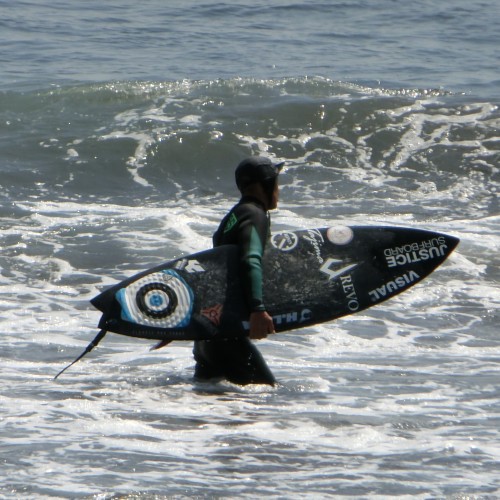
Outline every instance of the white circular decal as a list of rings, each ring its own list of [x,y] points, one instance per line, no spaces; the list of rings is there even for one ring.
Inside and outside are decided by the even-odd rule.
[[[298,242],[298,238],[296,234],[292,232],[285,232],[283,233],[279,233],[272,236],[271,241],[272,245],[279,250],[287,252],[293,250],[297,246]]]
[[[116,297],[122,307],[122,319],[143,325],[166,329],[185,326],[189,323],[193,299],[191,290],[182,278],[173,270],[168,270],[150,274],[132,283],[125,288],[118,291]]]
[[[337,226],[335,227],[330,227],[327,231],[327,237],[329,241],[337,245],[346,245],[352,241],[354,234],[351,228],[346,226]]]

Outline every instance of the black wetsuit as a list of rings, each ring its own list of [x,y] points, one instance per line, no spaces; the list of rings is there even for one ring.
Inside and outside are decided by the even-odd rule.
[[[262,271],[261,260],[269,234],[269,218],[264,206],[256,198],[244,196],[223,219],[213,238],[213,243],[215,247],[228,244],[237,244],[239,249],[241,277],[247,302],[250,312],[265,311],[262,289]],[[199,379],[224,378],[234,383],[242,385],[253,383],[274,385],[275,379],[260,353],[247,336],[243,338],[196,341],[193,352],[196,361],[195,378]]]

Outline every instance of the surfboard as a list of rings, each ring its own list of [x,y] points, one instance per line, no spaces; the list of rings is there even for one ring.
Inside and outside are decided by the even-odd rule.
[[[328,321],[372,307],[410,288],[427,276],[448,257],[458,243],[458,239],[449,235],[417,229],[394,227],[335,227],[282,232],[272,235],[263,259],[263,276],[264,302],[269,313],[273,318],[276,332],[287,331]],[[238,252],[236,246],[225,246],[176,259],[141,273],[119,283],[92,299],[91,303],[103,313],[98,327],[112,332],[136,337],[163,340],[192,340],[245,335],[248,329],[248,311],[245,306],[238,269]]]
[[[417,284],[443,263],[458,244],[459,239],[450,235],[413,228],[369,226],[332,226],[332,227],[280,232],[272,235],[262,260],[264,300],[268,312],[273,318],[276,332],[282,332],[314,325],[359,312],[383,302]],[[133,276],[106,290],[91,300],[92,305],[103,313],[98,326],[102,330],[76,361],[92,350],[108,331],[127,336],[165,341],[224,338],[248,335],[249,312],[246,307],[239,275],[238,250],[236,246],[228,245],[175,259]]]

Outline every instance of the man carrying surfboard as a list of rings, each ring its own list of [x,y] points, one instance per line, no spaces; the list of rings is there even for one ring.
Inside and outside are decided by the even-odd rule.
[[[273,385],[275,380],[260,353],[249,339],[264,338],[275,331],[285,331],[325,322],[372,307],[406,290],[422,280],[444,262],[460,241],[456,237],[436,232],[412,228],[376,226],[334,226],[285,232],[273,235],[263,268],[262,259],[269,234],[269,211],[277,207],[279,194],[277,180],[282,164],[275,165],[268,158],[252,157],[243,161],[236,169],[236,183],[241,192],[241,199],[224,218],[214,236],[214,245],[218,248],[179,258],[139,273],[112,286],[92,299],[91,303],[102,312],[97,336],[73,362],[57,374],[56,378],[96,347],[108,331],[133,337],[162,340],[157,348],[175,340],[195,341],[194,354],[196,361],[195,377],[202,380],[221,378],[242,385],[256,383]],[[263,269],[273,268],[272,276],[263,276]],[[266,286],[266,305],[263,300],[263,286]]]
[[[240,273],[248,309],[250,313],[249,322],[250,328],[249,337],[230,339],[199,340],[195,341],[193,353],[196,361],[195,379],[202,380],[221,378],[240,385],[255,384],[275,385],[275,379],[261,354],[250,339],[262,339],[275,332],[272,318],[267,312],[263,301],[262,278],[262,258],[270,232],[270,222],[269,211],[277,208],[279,196],[278,175],[284,163],[274,164],[266,157],[254,156],[245,159],[237,167],[235,173],[236,184],[241,194],[240,200],[222,220],[213,237],[214,247],[231,244],[237,244],[239,251]]]

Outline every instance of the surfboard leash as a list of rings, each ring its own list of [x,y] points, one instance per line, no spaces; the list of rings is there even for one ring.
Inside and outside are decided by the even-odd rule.
[[[80,355],[72,362],[58,373],[54,378],[55,380],[63,373],[69,368],[81,359],[87,354],[92,351],[93,348],[97,346],[104,337],[108,330],[102,329],[92,341],[86,348],[81,355]]]

